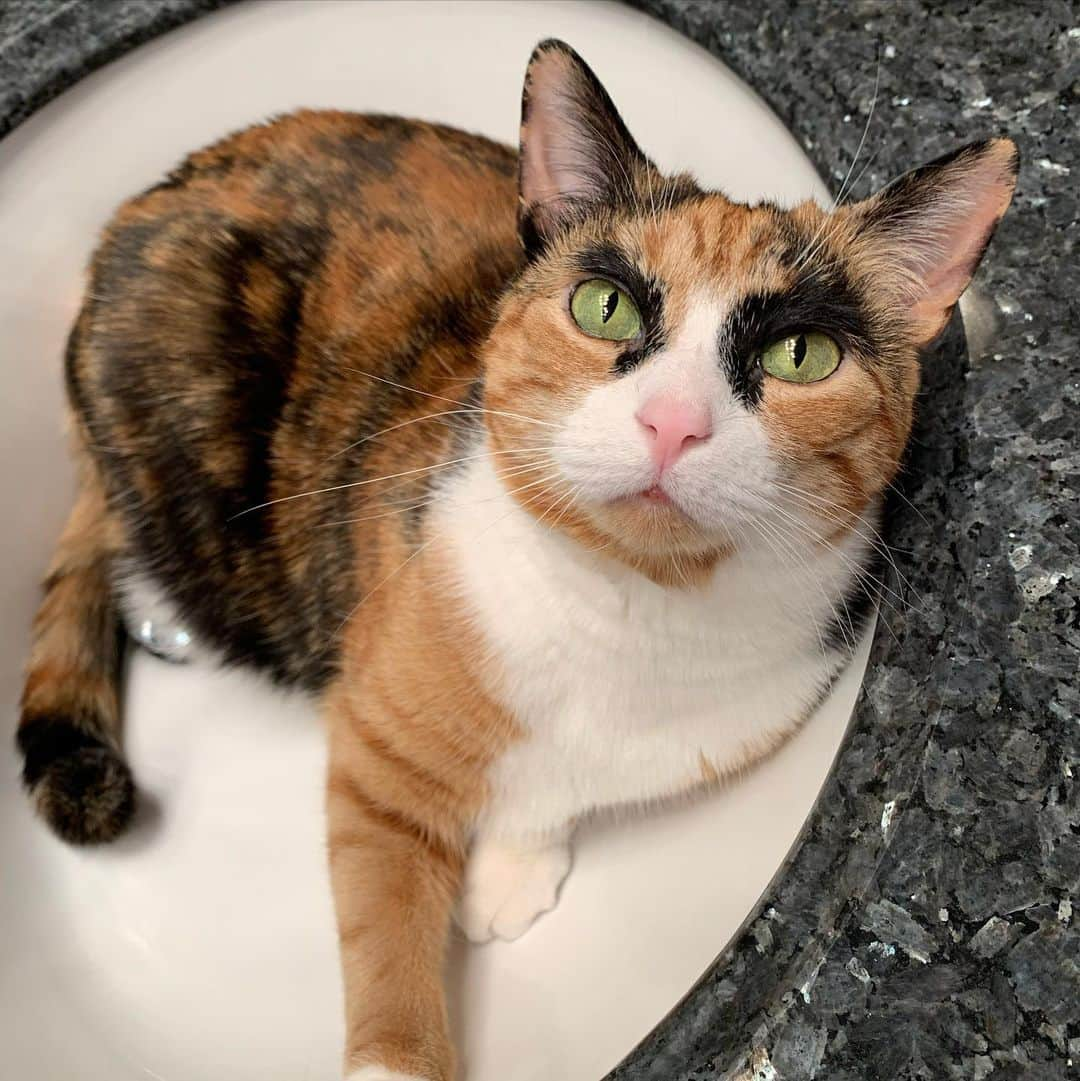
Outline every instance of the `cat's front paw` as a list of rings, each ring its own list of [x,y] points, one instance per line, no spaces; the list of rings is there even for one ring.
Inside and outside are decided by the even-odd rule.
[[[570,870],[572,854],[568,843],[560,842],[540,847],[525,847],[493,842],[480,842],[472,852],[466,871],[464,890],[458,912],[458,922],[469,940],[475,943],[485,943],[495,938],[510,942],[519,938],[539,916],[555,907],[560,886]]]

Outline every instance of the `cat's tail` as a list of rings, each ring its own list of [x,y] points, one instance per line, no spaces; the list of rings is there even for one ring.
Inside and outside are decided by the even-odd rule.
[[[84,454],[84,469],[77,500],[59,541],[44,584],[45,595],[34,621],[32,649],[22,699],[17,741],[24,760],[22,777],[38,812],[61,838],[81,845],[114,839],[131,820],[135,806],[135,786],[121,751],[119,689],[123,652],[122,623],[112,594],[110,564],[116,549],[116,525],[108,509],[98,470]]]

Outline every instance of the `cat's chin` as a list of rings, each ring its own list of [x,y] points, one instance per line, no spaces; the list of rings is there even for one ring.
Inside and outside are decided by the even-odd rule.
[[[672,494],[657,487],[610,500],[589,508],[588,517],[609,542],[604,547],[610,554],[621,555],[634,564],[685,558],[697,561],[711,562],[729,553],[730,545],[696,522]]]
[[[619,517],[624,524],[629,521],[650,535],[679,540],[678,547],[701,548],[705,542],[701,527],[675,496],[657,484],[647,489],[614,499],[607,505],[608,512]]]

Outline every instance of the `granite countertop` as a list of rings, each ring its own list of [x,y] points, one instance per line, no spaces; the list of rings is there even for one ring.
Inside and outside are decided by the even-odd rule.
[[[968,308],[970,350],[957,322],[928,362],[911,458],[889,518],[897,565],[857,710],[834,771],[788,861],[738,936],[676,1010],[611,1074],[612,1081],[857,1081],[1062,1081],[1080,1070],[1080,865],[1080,504],[1080,341],[1080,274],[1077,269],[1080,84],[1080,10],[1064,0],[1019,3],[858,0],[851,2],[632,0],[706,47],[748,81],[790,126],[835,189],[851,164],[867,116],[880,58],[880,86],[855,197],[963,142],[1001,132],[1018,140],[1023,160],[1018,195],[982,267]],[[0,9],[0,136],[87,71],[149,38],[217,6],[223,0],[8,0]]]

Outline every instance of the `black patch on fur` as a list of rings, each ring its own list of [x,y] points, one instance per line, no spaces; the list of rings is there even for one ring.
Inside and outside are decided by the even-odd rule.
[[[825,649],[838,651],[848,655],[852,653],[873,612],[883,585],[885,562],[883,554],[875,547],[869,552],[867,564],[860,568],[834,608],[834,615],[823,636]]]
[[[250,509],[272,498],[272,441],[288,399],[305,290],[317,276],[330,236],[316,205],[314,217],[302,223],[290,218],[258,233],[208,211],[188,226],[183,243],[204,261],[207,280],[215,284],[213,299],[204,306],[202,329],[211,347],[186,359],[196,378],[209,368],[219,376],[216,400],[197,414],[170,408],[159,396],[162,374],[133,377],[132,373],[169,366],[182,373],[171,356],[147,356],[137,338],[112,339],[102,383],[110,401],[121,407],[141,429],[153,415],[156,438],[140,452],[159,481],[155,511],[132,516],[129,523],[138,561],[167,586],[172,601],[200,638],[220,648],[229,663],[254,663],[282,680],[315,689],[331,675],[334,657],[286,640],[268,623],[268,606],[259,604],[260,594],[271,594],[275,608],[301,616],[311,610],[310,597],[296,595],[281,554],[270,508]],[[117,232],[108,263],[98,267],[103,295],[118,294],[121,280],[131,273],[133,287],[151,299],[157,280],[142,258],[143,245],[154,236],[128,237],[126,228]],[[242,435],[244,469],[235,486],[224,487],[206,472],[201,460],[206,440],[219,438],[223,425],[227,435]],[[271,273],[278,287],[279,306],[271,322],[256,320],[242,303],[249,277],[255,270]],[[112,455],[102,466],[118,492],[136,485],[115,482],[129,465]],[[195,246],[200,232],[216,239],[213,245]],[[338,582],[351,581],[343,567]],[[349,544],[342,543],[340,559],[345,559]],[[95,402],[84,403],[93,415]]]
[[[16,741],[24,760],[22,777],[26,786],[32,786],[38,782],[48,767],[56,760],[83,749],[105,747],[104,741],[66,718],[36,717],[22,723],[16,734]]]
[[[241,486],[235,493],[230,515],[269,500],[272,475],[271,441],[283,410],[295,359],[295,346],[303,294],[302,280],[315,269],[329,240],[325,226],[301,227],[292,224],[279,226],[271,235],[261,235],[247,230],[233,229],[232,242],[221,254],[220,271],[225,296],[240,298],[250,275],[256,267],[271,267],[282,287],[283,299],[277,320],[271,327],[257,325],[241,303],[235,303],[217,328],[221,354],[233,364],[235,396],[232,406],[238,424],[247,423],[246,468]],[[254,543],[264,542],[272,528],[268,508],[238,517],[230,524]]]
[[[271,358],[269,344],[254,325],[240,303],[235,303],[226,318],[218,323],[217,334],[221,356],[230,358],[236,374],[233,409],[238,420],[248,418],[248,436],[245,449],[246,470],[236,495],[239,501],[236,512],[269,499],[271,475],[269,450],[271,437],[282,410],[292,351]],[[233,233],[232,242],[220,254],[220,271],[224,296],[239,298],[251,269],[265,258],[263,238],[250,232],[238,230]],[[232,529],[247,534],[250,541],[257,543],[265,540],[269,527],[268,515],[263,509],[243,516],[231,524]],[[288,306],[295,309],[297,300]]]
[[[637,306],[642,319],[643,330],[638,338],[627,344],[616,360],[614,366],[615,373],[621,375],[630,372],[647,358],[665,347],[664,305],[665,295],[662,283],[642,272],[639,267],[620,250],[612,246],[590,248],[578,254],[576,260],[578,268],[583,276],[609,279],[629,294]]]
[[[82,313],[88,324],[92,327],[91,314],[101,310],[103,305],[113,305],[130,293],[138,291],[147,269],[145,255],[147,250],[163,233],[174,225],[177,216],[162,214],[150,220],[129,222],[107,235],[105,242],[91,265],[86,304]],[[108,252],[107,264],[103,257],[104,251]]]
[[[531,211],[523,207],[519,216],[518,228],[522,246],[525,257],[528,262],[534,262],[543,254],[546,244],[537,226],[535,217]]]
[[[784,292],[761,292],[744,297],[735,307],[721,331],[719,341],[721,360],[734,393],[751,409],[761,401],[764,377],[759,358],[761,350],[777,340],[796,333],[818,331],[832,337],[843,350],[856,347],[865,354],[874,355],[878,348],[870,315],[842,269],[834,265],[823,267],[811,265],[801,271],[795,284]]]
[[[34,793],[39,809],[50,826],[62,839],[75,844],[101,843],[114,839],[130,822],[135,810],[135,787],[129,768],[116,751],[97,737],[65,718],[46,716],[24,720],[17,733],[17,743],[24,757],[23,781]]]
[[[365,117],[363,126],[358,129],[354,135],[341,136],[336,134],[315,141],[326,153],[348,163],[355,172],[357,181],[369,180],[373,177],[390,178],[394,176],[401,151],[415,138],[416,129],[410,122],[395,116],[378,114]]]

